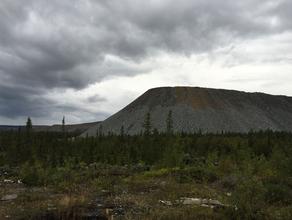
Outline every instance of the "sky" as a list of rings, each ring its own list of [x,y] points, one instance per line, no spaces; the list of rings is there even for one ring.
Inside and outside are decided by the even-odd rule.
[[[61,123],[62,117],[66,116],[66,123],[77,123],[103,120],[124,107],[148,89],[161,86],[193,86],[232,89],[250,92],[262,92],[292,96],[292,0],[246,0],[242,1],[228,0],[122,0],[0,0],[0,124],[8,124],[15,125],[24,124],[29,115],[34,124],[52,124]]]

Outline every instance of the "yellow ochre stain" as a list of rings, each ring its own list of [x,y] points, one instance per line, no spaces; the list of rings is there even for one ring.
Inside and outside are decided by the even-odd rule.
[[[176,101],[178,104],[180,103],[188,105],[195,109],[214,108],[220,108],[220,103],[212,98],[207,89],[198,88],[184,87],[175,87],[175,93]]]

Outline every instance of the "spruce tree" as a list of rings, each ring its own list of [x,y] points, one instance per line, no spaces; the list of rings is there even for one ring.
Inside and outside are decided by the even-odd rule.
[[[151,133],[151,117],[150,112],[147,112],[145,116],[144,123],[143,122],[144,134],[146,135],[150,135]]]
[[[167,134],[172,134],[173,132],[173,121],[172,117],[172,113],[171,109],[168,113],[166,121],[166,130]]]
[[[29,116],[27,119],[26,125],[26,129],[27,131],[31,131],[32,127],[32,122]]]
[[[120,136],[123,137],[124,135],[124,126],[122,124],[120,131]]]
[[[62,123],[62,127],[61,128],[63,133],[65,133],[65,116],[63,116]]]
[[[103,127],[100,123],[98,130],[98,134],[100,138],[101,137],[103,136]]]

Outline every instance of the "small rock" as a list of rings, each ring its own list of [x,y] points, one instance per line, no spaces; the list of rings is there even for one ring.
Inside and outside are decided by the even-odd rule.
[[[47,206],[48,206],[47,209],[48,211],[57,210],[57,209],[54,204],[50,203],[48,203]]]
[[[104,203],[102,199],[100,198],[96,198],[94,202],[95,203],[97,207],[103,207],[104,205]]]
[[[231,192],[227,192],[226,195],[230,197],[232,194]]]
[[[18,196],[17,194],[8,194],[10,195],[6,195],[1,198],[1,201],[8,201],[16,199]]]
[[[110,193],[109,190],[102,189],[101,192],[105,194]]]
[[[170,201],[159,200],[160,203],[167,206],[172,206],[172,202]]]
[[[116,216],[121,216],[125,215],[125,209],[121,206],[117,207],[116,206],[113,210],[113,214]]]
[[[6,183],[10,184],[8,183],[14,183],[14,181],[12,180],[6,179],[5,178],[3,182]]]
[[[161,181],[160,184],[161,186],[165,186],[166,185],[166,181]]]
[[[228,206],[224,204],[217,200],[211,199],[194,198],[190,198],[184,197],[179,200],[176,201],[184,205],[199,205],[204,207],[208,207],[212,208],[217,207],[223,207]]]
[[[181,200],[180,200],[183,205],[201,205],[202,203],[202,199],[198,198],[181,198]]]
[[[204,204],[202,204],[201,207],[205,207],[213,209],[214,207],[215,206]]]
[[[225,205],[220,202],[221,201],[209,199],[208,204],[216,206],[223,206]]]

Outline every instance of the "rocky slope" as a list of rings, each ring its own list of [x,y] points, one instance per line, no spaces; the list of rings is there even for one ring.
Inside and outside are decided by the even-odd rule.
[[[91,136],[96,135],[98,130],[105,134],[111,132],[119,134],[123,125],[125,133],[132,135],[140,133],[143,129],[143,123],[146,113],[149,112],[151,116],[151,126],[159,131],[166,131],[166,119],[169,111],[172,111],[173,127],[175,132],[195,132],[200,130],[203,132],[220,132],[224,131],[239,132],[247,132],[251,130],[264,130],[269,129],[281,131],[292,131],[292,97],[270,95],[262,93],[249,93],[231,90],[201,88],[197,87],[161,87],[149,90],[135,100],[123,109],[99,124],[91,127],[82,134],[83,136],[87,135]]]

